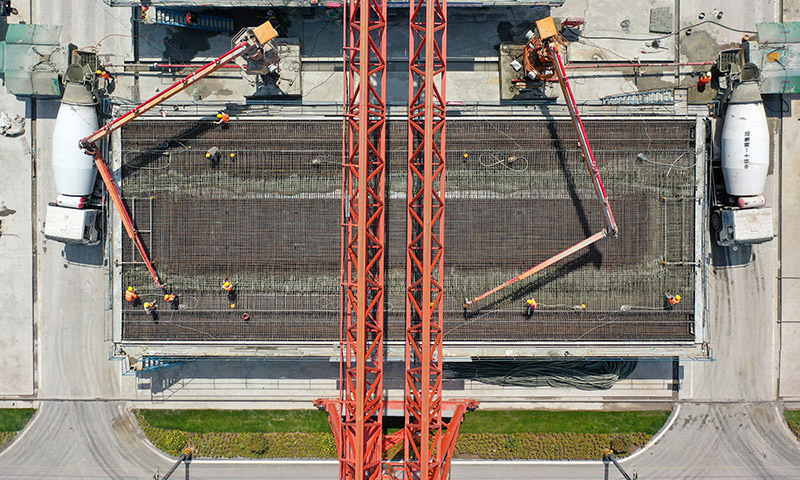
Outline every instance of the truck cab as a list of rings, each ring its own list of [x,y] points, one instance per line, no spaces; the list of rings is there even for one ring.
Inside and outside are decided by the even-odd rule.
[[[771,241],[774,237],[773,229],[772,210],[769,206],[760,208],[752,209],[721,208],[712,212],[711,223],[716,242],[723,247],[764,243]]]
[[[49,204],[47,208],[44,233],[46,238],[66,243],[85,245],[97,245],[101,239],[100,221],[102,216],[101,210],[92,208],[78,209],[59,206],[55,204]]]

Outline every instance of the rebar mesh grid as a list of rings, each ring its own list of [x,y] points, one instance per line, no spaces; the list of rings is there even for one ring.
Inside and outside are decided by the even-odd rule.
[[[576,134],[569,120],[524,119],[514,120],[461,119],[448,121],[448,161],[445,224],[445,341],[692,341],[694,324],[695,126],[694,120],[591,120],[584,122],[621,231],[619,238],[605,240],[465,310],[462,299],[480,294],[602,229],[602,213],[580,155]],[[339,333],[342,122],[332,121],[237,121],[221,127],[210,122],[148,120],[134,122],[122,129],[122,193],[162,278],[178,296],[179,309],[171,310],[159,296],[143,265],[138,264],[127,238],[123,240],[123,284],[135,286],[145,301],[156,299],[159,306],[158,320],[144,314],[141,307],[126,305],[123,312],[124,341],[338,341]],[[401,340],[404,331],[407,123],[392,119],[387,134],[386,332],[388,340]],[[231,303],[220,286],[226,276],[236,284],[237,298]],[[673,311],[665,310],[665,294],[680,294],[683,300]],[[529,319],[524,309],[527,298],[536,298],[541,309]],[[205,154],[212,146],[220,149],[220,161],[211,163]]]

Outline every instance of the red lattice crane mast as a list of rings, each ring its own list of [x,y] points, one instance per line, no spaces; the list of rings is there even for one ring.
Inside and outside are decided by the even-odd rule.
[[[443,365],[443,278],[445,187],[446,94],[446,51],[447,11],[446,0],[410,0],[409,61],[408,162],[406,297],[404,436],[404,479],[413,480],[447,479],[457,434],[467,408],[476,408],[476,402],[460,401],[444,402],[442,397]],[[453,411],[449,421],[444,418],[444,408]]]
[[[396,478],[401,471],[404,479],[447,479],[456,436],[466,410],[477,407],[477,401],[442,401],[442,376],[443,304],[442,285],[444,245],[446,4],[444,0],[411,1],[410,42],[410,68],[406,328],[406,364],[404,408],[405,428],[396,434],[382,437],[383,413],[389,403],[383,397],[384,248],[385,234],[385,176],[386,0],[350,0],[346,7],[346,113],[347,133],[344,144],[343,225],[343,290],[341,399],[317,401],[317,406],[327,410],[336,441],[340,463],[340,476],[342,480]],[[384,454],[395,447],[403,440],[403,462],[384,460]],[[394,408],[401,402],[391,402]]]
[[[382,479],[384,395],[383,391],[384,317],[385,172],[386,105],[385,100],[386,78],[386,0],[351,0],[345,6],[345,48],[346,132],[343,163],[343,254],[342,276],[343,298],[341,356],[341,397],[337,400],[319,400],[314,403],[327,410],[336,441],[340,465],[340,480]]]

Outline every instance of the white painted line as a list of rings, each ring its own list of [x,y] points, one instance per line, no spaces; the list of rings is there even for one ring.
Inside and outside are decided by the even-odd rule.
[[[603,462],[599,460],[583,460],[579,461],[561,460],[554,460],[550,461],[546,460],[454,460],[450,463],[461,465],[544,465],[556,465],[573,466],[584,465],[593,466],[602,465]]]

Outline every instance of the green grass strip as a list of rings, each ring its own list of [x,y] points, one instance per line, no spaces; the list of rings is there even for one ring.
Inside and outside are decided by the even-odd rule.
[[[10,409],[0,409],[0,432],[15,432],[23,429],[32,417],[35,411],[36,410],[27,408],[21,409],[12,408]]]
[[[35,409],[0,409],[0,450],[9,443],[18,431],[22,430],[27,424],[35,412]]]
[[[616,412],[600,411],[533,411],[523,410],[501,411],[485,411],[479,410],[466,415],[460,431],[464,433],[489,433],[500,434],[523,433],[571,433],[592,434],[643,433],[653,436],[663,426],[670,414],[670,411],[620,411]]]
[[[331,433],[326,412],[315,410],[140,410],[141,415],[152,427],[170,430],[178,430],[195,433]]]
[[[665,411],[630,411],[616,412],[570,411],[556,412],[515,410],[511,411],[478,411],[467,414],[458,439],[455,454],[459,458],[580,460],[601,458],[603,448],[611,447],[622,457],[644,446],[665,422],[671,412]],[[309,410],[259,410],[237,411],[205,410],[140,410],[134,412],[147,438],[158,448],[175,455],[186,445],[193,446],[197,457],[224,458],[336,458],[336,447],[324,412]]]
[[[795,435],[800,439],[800,410],[785,410],[784,415],[790,428]]]

